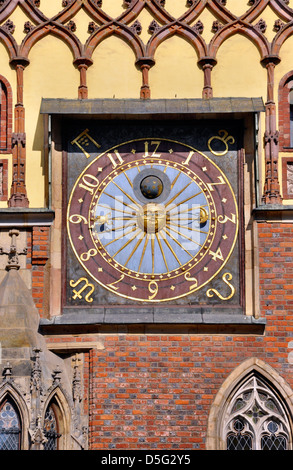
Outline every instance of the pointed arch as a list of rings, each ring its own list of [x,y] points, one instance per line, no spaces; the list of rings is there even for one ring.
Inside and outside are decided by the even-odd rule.
[[[291,389],[284,379],[269,365],[257,358],[250,358],[237,367],[226,379],[219,390],[213,403],[209,414],[208,423],[206,447],[210,450],[223,450],[227,448],[227,444],[226,440],[228,433],[227,429],[232,422],[232,415],[237,416],[237,406],[239,406],[239,417],[241,404],[236,405],[236,400],[240,398],[240,394],[245,392],[251,384],[250,381],[255,380],[256,384],[254,388],[258,387],[257,394],[262,393],[270,401],[271,405],[267,405],[266,409],[262,410],[264,417],[261,423],[263,426],[261,430],[258,422],[258,438],[268,436],[270,422],[280,424],[281,436],[286,434],[287,444],[288,448],[292,449],[293,415],[293,394]],[[247,440],[255,438],[250,420],[243,420],[239,425],[244,426],[241,431]],[[271,421],[267,421],[270,415],[268,406],[272,406]]]
[[[213,58],[216,59],[217,52],[219,48],[223,43],[227,39],[236,34],[241,34],[245,36],[252,41],[259,51],[261,60],[270,54],[270,45],[268,41],[262,33],[260,32],[252,25],[240,20],[228,24],[219,30],[213,37],[209,45],[209,51],[208,55]]]
[[[83,47],[81,43],[78,38],[63,25],[59,23],[52,21],[48,22],[32,29],[26,36],[23,40],[21,44],[19,54],[24,57],[28,59],[29,52],[37,42],[48,34],[52,34],[63,40],[69,47],[72,52],[74,60],[80,58],[83,54]]]
[[[207,56],[207,46],[203,38],[192,28],[187,25],[180,23],[174,22],[173,24],[162,27],[158,29],[158,31],[153,34],[148,43],[146,52],[147,56],[153,58],[157,49],[161,43],[165,41],[171,37],[177,35],[187,41],[193,46],[196,51],[199,60]]]
[[[47,445],[49,450],[53,450],[54,444],[54,438],[55,440],[56,450],[66,450],[70,449],[71,421],[71,408],[64,393],[60,387],[56,386],[50,392],[44,405],[42,420],[44,432],[47,438],[49,437]],[[50,423],[54,426],[54,430],[49,428]],[[53,435],[55,433],[55,437]]]
[[[4,382],[0,388],[0,411],[3,405],[8,402],[12,404],[19,418],[20,434],[20,449],[24,450],[28,450],[29,446],[28,434],[29,424],[29,412],[26,404],[22,396],[19,392],[17,388],[12,382],[8,381],[9,382]]]
[[[120,23],[113,23],[101,27],[96,30],[88,39],[84,47],[84,53],[87,58],[91,59],[93,52],[102,41],[111,36],[114,35],[123,40],[130,46],[133,51],[135,55],[136,61],[140,59],[145,56],[145,47],[143,43],[137,35],[132,32],[130,28]]]
[[[280,52],[280,50],[286,40],[293,34],[293,31],[292,26],[293,22],[291,19],[291,21],[283,26],[273,39],[271,49],[272,47],[272,55],[278,56]]]

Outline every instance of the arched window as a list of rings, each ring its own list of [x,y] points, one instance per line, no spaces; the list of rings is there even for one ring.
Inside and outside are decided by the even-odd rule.
[[[225,411],[224,420],[223,435],[226,445],[226,450],[288,450],[291,444],[290,433],[290,426],[285,408],[278,397],[265,381],[255,375],[244,382],[233,395]]]
[[[2,404],[0,408],[0,450],[20,450],[21,434],[21,427],[19,414],[15,404],[13,400],[8,397]]]
[[[62,436],[59,432],[58,411],[57,405],[53,402],[51,402],[46,411],[44,421],[44,433],[47,440],[44,446],[44,450],[58,450],[59,446],[59,438]]]
[[[11,146],[12,124],[12,92],[11,87],[8,81],[4,77],[0,75],[0,153],[11,153]]]

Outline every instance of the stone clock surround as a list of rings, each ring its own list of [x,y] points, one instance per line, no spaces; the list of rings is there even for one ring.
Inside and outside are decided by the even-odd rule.
[[[262,329],[264,320],[259,318],[257,298],[257,241],[256,224],[251,215],[254,208],[260,204],[256,201],[259,197],[254,185],[255,163],[255,116],[265,110],[261,99],[229,98],[225,99],[199,100],[151,100],[147,101],[135,100],[66,100],[43,99],[41,111],[44,117],[46,135],[46,125],[50,122],[52,143],[48,148],[49,161],[54,171],[48,195],[52,202],[48,205],[56,213],[51,236],[51,290],[50,319],[42,320],[43,325],[74,324],[133,324],[158,325],[171,324],[216,325],[235,324],[245,328],[250,324]],[[244,196],[245,251],[245,314],[237,309],[225,307],[223,311],[198,307],[190,311],[182,306],[179,310],[170,306],[160,307],[160,312],[157,306],[110,307],[104,306],[89,314],[80,310],[79,316],[74,309],[62,315],[61,289],[62,281],[61,259],[62,247],[62,212],[64,208],[62,204],[62,150],[60,128],[61,118],[88,119],[89,115],[93,119],[122,119],[136,119],[140,120],[157,119],[232,119],[244,119],[245,125],[244,145],[245,149],[244,174],[245,187]]]

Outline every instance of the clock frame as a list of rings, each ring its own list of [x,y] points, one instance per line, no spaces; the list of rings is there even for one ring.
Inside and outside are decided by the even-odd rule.
[[[70,255],[70,275],[67,279],[70,295],[66,298],[70,305],[82,304],[88,307],[110,303],[128,305],[168,304],[181,303],[202,305],[234,300],[235,292],[241,288],[241,280],[236,278],[239,267],[239,229],[241,225],[241,214],[239,215],[239,189],[237,185],[238,200],[228,175],[218,164],[218,158],[223,160],[228,150],[228,132],[223,134],[218,132],[207,139],[207,150],[198,149],[193,145],[155,135],[151,137],[140,137],[117,143],[113,146],[95,153],[76,173],[76,177],[68,191],[68,201],[66,213],[68,251]],[[147,178],[153,179],[158,185],[148,194]],[[124,223],[120,237],[116,223]],[[212,147],[212,138],[217,145],[217,138],[223,147]],[[231,268],[234,264],[232,253],[238,262],[236,271]],[[218,290],[219,282],[224,286],[224,293]],[[188,214],[186,224],[192,224],[184,226],[184,214]],[[95,291],[104,293],[95,298]],[[75,270],[80,276],[72,277]],[[237,170],[242,166],[237,161]]]

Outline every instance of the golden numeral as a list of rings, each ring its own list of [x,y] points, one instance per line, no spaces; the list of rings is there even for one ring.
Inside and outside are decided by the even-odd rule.
[[[151,141],[150,145],[156,145],[155,149],[151,155],[151,157],[159,157],[162,155],[156,153],[158,148],[161,143],[161,141]],[[149,155],[149,143],[147,140],[145,143],[144,141],[145,151],[144,157],[148,157]]]
[[[116,281],[110,284],[107,284],[107,286],[115,290],[117,290],[120,288],[118,287],[117,287],[114,285],[120,282],[124,279],[125,275],[123,273],[120,278]]]
[[[231,292],[230,293],[227,297],[222,296],[216,289],[209,289],[206,294],[210,298],[214,296],[214,294],[216,295],[222,300],[226,301],[230,299],[234,296],[236,290],[235,287],[228,281],[232,280],[232,274],[228,273],[225,273],[222,277],[222,279],[227,286],[230,287]]]
[[[223,261],[224,259],[220,248],[218,248],[216,252],[214,252],[210,250],[209,253],[211,256],[212,254],[212,258],[215,262],[217,259]]]
[[[114,152],[116,156],[119,163],[117,164],[114,158],[113,157],[109,152],[107,155],[107,156],[110,160],[112,164],[113,169],[114,169],[118,166],[123,164],[124,162],[118,151],[119,150],[114,150]]]
[[[90,258],[91,257],[95,256],[97,254],[97,250],[93,248],[92,248],[87,251],[89,252],[86,252],[82,253],[80,257],[82,261],[88,261]]]
[[[218,222],[222,224],[226,223],[228,221],[233,222],[231,223],[236,224],[236,215],[231,213],[231,217],[228,217],[226,214],[225,216],[221,215],[218,216]]]
[[[208,144],[207,144],[209,149],[214,155],[219,156],[224,156],[228,151],[228,145],[229,141],[232,145],[235,141],[234,137],[230,136],[226,130],[221,130],[217,133],[219,133],[219,136],[213,136],[208,140]],[[221,151],[214,151],[211,147],[211,145],[210,145],[213,140],[219,140],[224,143],[225,147],[225,150]]]
[[[194,282],[189,288],[189,290],[192,290],[196,288],[198,284],[198,282],[196,278],[192,277],[191,276],[190,272],[186,272],[184,275],[185,280],[189,282]]]
[[[79,186],[80,187],[86,190],[92,194],[93,194],[94,187],[95,189],[99,184],[99,180],[93,175],[89,174],[85,174],[82,178],[83,183],[80,183]],[[93,181],[93,182],[87,180],[89,179]]]
[[[148,285],[148,289],[151,294],[153,294],[148,297],[150,301],[152,299],[157,295],[158,291],[158,285],[156,281],[150,281],[150,283]]]
[[[213,185],[214,186],[218,185],[222,185],[226,184],[224,179],[222,175],[218,176],[219,182],[217,183],[207,183],[207,185],[210,191],[214,191]]]
[[[74,288],[74,287],[78,286],[81,282],[84,282],[84,284],[80,289],[79,291],[73,289],[73,294],[75,294],[71,297],[75,300],[76,298],[81,299],[82,299],[82,293],[85,289],[89,288],[90,290],[84,297],[87,302],[90,303],[94,300],[90,297],[94,290],[94,285],[88,282],[87,278],[81,277],[83,278],[79,278],[76,282],[74,280],[70,280],[70,286]]]
[[[190,152],[187,157],[185,161],[183,163],[184,165],[188,165],[190,160],[194,153],[194,151],[190,151]]]
[[[81,221],[83,221],[85,225],[86,224],[88,223],[86,218],[83,216],[78,214],[75,214],[71,215],[68,219],[70,222],[74,224],[81,223]],[[73,219],[76,218],[76,220]]]

